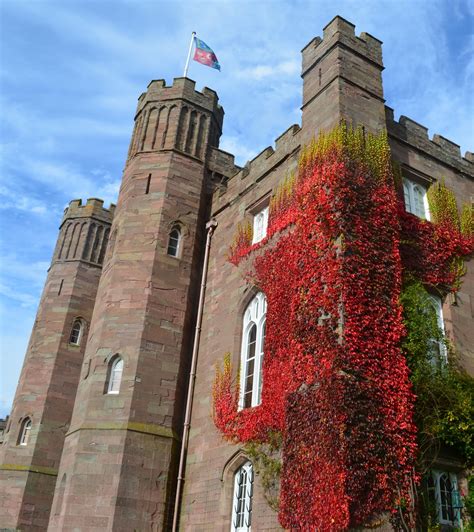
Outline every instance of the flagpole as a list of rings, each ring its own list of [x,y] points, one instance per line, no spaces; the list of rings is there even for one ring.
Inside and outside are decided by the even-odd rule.
[[[184,71],[183,77],[187,77],[187,76],[189,65],[192,49],[196,33],[197,32],[193,31],[191,37],[188,54],[185,66]]]

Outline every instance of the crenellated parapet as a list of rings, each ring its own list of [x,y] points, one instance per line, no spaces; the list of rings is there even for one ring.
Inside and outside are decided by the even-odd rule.
[[[460,146],[438,134],[434,134],[431,140],[428,133],[428,128],[403,115],[396,121],[394,117],[394,110],[386,105],[386,117],[387,129],[389,136],[399,141],[427,154],[438,161],[455,169],[470,177],[474,177],[474,157],[473,153],[467,151],[463,157],[461,154]]]
[[[354,126],[361,125],[376,134],[385,128],[383,87],[381,74],[383,69],[382,52],[382,42],[367,33],[355,34],[355,25],[337,15],[323,30],[323,38],[315,37],[302,49],[302,73],[303,83],[302,126],[304,143],[308,143],[321,130],[330,131],[343,120]]]
[[[339,46],[348,48],[369,59],[381,69],[383,69],[382,52],[382,41],[363,31],[359,36],[355,36],[355,25],[339,16],[335,16],[323,29],[323,38],[318,36],[311,40],[302,50],[302,75],[304,76],[310,68],[314,67],[324,54],[329,52],[335,46]]]
[[[296,162],[301,146],[301,129],[299,125],[294,124],[275,140],[275,147],[268,146],[253,158],[245,164],[243,168],[236,167],[237,171],[227,182],[226,189],[219,194],[219,198],[215,198],[215,207],[218,209],[227,203],[231,203],[240,197],[246,189],[253,187],[258,182],[274,170],[284,165],[286,161],[292,157]]]
[[[218,147],[222,126],[224,112],[218,101],[218,96],[214,91],[206,87],[200,92],[195,90],[195,82],[187,78],[175,78],[171,87],[167,86],[164,80],[155,80],[150,83],[146,92],[139,97],[135,121],[135,125],[129,151],[128,160],[138,153],[168,150],[177,150],[188,154],[201,160],[206,159],[208,146]]]
[[[53,257],[53,262],[64,261],[84,261],[97,265],[102,265],[107,247],[111,225],[116,205],[111,204],[109,209],[104,208],[102,199],[89,198],[84,206],[80,199],[71,201],[65,210],[61,224],[57,247]]]

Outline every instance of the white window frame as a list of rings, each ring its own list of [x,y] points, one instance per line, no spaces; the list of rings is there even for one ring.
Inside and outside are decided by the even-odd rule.
[[[406,211],[415,215],[422,219],[430,220],[429,207],[427,197],[427,189],[422,185],[403,176],[403,187],[405,206]],[[417,206],[417,189],[421,193],[422,199],[422,204],[421,208]]]
[[[234,485],[232,501],[232,509],[231,532],[251,532],[252,509],[253,487],[254,476],[252,462],[245,462],[236,472],[234,476]],[[243,504],[243,510],[241,507]]]
[[[22,421],[21,426],[20,433],[18,441],[18,445],[23,446],[27,446],[28,444],[32,426],[32,422],[31,418],[27,418]]]
[[[255,244],[259,242],[264,239],[267,233],[269,211],[269,207],[267,206],[255,214],[253,218],[253,235],[252,244]]]
[[[181,250],[182,234],[181,230],[179,226],[176,225],[172,227],[172,228],[168,235],[167,254],[172,257],[178,258],[180,254]],[[170,248],[172,239],[177,241],[175,247],[173,243],[173,247],[172,249],[176,248],[176,249],[175,253],[170,253]],[[177,238],[171,235],[175,230],[178,234]]]
[[[83,321],[79,318],[78,318],[74,320],[73,325],[70,332],[69,342],[71,345],[80,346],[82,339],[84,329],[84,325]],[[72,336],[75,329],[77,325],[79,326],[79,330],[78,334],[77,339],[76,341],[73,341]]]
[[[107,394],[119,394],[120,390],[121,383],[123,375],[123,370],[124,362],[123,358],[119,356],[115,356],[109,365],[109,369],[107,383]],[[120,363],[120,369],[118,372],[117,367]]]
[[[461,522],[461,509],[455,506],[456,498],[459,498],[459,491],[457,477],[456,473],[438,470],[432,470],[432,477],[434,482],[435,494],[435,498],[438,521],[441,524],[459,526]],[[441,485],[441,479],[444,474],[451,482],[452,488],[451,498],[454,492],[454,498],[451,499],[452,511],[454,520],[447,519],[443,517],[443,505]]]
[[[241,350],[240,383],[239,409],[256,406],[260,404],[261,400],[262,382],[262,372],[264,349],[267,304],[265,295],[260,291],[250,302],[244,313],[243,322],[243,330]],[[252,385],[251,401],[250,405],[244,406],[245,394],[245,384],[247,379],[249,356],[249,333],[254,325],[256,328],[256,335]]]
[[[442,332],[444,338],[445,335],[445,331],[443,314],[442,307],[442,301],[440,297],[435,295],[429,294],[428,296],[430,304],[435,311],[437,320],[437,325]],[[441,340],[437,340],[433,339],[432,342],[433,342],[434,350],[436,350],[436,356],[432,358],[433,365],[437,363],[437,362],[441,362],[445,364],[448,362],[447,357],[447,351],[445,343]]]

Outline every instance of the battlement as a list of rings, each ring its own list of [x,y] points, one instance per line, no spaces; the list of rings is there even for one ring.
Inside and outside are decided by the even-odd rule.
[[[269,146],[264,149],[242,167],[236,167],[237,171],[227,182],[227,190],[221,196],[217,203],[218,207],[239,196],[243,191],[261,179],[280,164],[292,154],[299,151],[301,144],[300,134],[301,130],[300,125],[294,124],[275,140],[275,147]]]
[[[187,77],[174,78],[172,86],[167,86],[164,79],[150,81],[147,91],[139,97],[135,121],[135,126],[130,145],[128,156],[130,161],[136,154],[142,152],[176,150],[186,153],[203,161],[207,156],[210,147],[218,147],[221,134],[224,114],[223,108],[219,105],[217,93],[205,86],[200,93],[195,88],[195,82]]]
[[[174,79],[172,85],[166,85],[166,81],[162,79],[157,80],[153,80],[148,84],[147,91],[141,94],[138,100],[137,115],[145,107],[147,103],[156,102],[171,102],[175,100],[184,100],[213,113],[221,126],[224,114],[223,108],[218,102],[218,96],[216,92],[208,87],[204,87],[201,91],[197,91],[195,87],[195,81],[189,78],[179,77]]]
[[[210,171],[221,175],[227,178],[230,178],[240,171],[241,167],[235,164],[235,157],[234,155],[224,151],[217,148],[211,147],[208,160],[207,165]]]
[[[355,25],[339,16],[335,16],[323,29],[323,38],[319,37],[313,38],[302,50],[303,63],[302,68],[302,77],[315,66],[317,62],[335,46],[342,46],[350,49],[357,54],[369,60],[383,70],[382,51],[382,41],[363,31],[359,36],[355,36]]]
[[[385,106],[387,129],[389,136],[408,144],[419,150],[460,171],[471,177],[474,177],[474,157],[473,153],[467,151],[463,157],[461,154],[460,146],[453,142],[438,134],[434,134],[431,140],[429,137],[428,128],[403,115],[400,117],[398,123],[394,117],[394,111],[391,107]]]
[[[104,208],[104,204],[103,200],[96,198],[89,198],[83,206],[81,198],[70,201],[69,206],[65,208],[63,218],[61,224],[62,225],[67,219],[88,217],[95,218],[104,222],[111,224],[112,222],[115,210],[115,204],[111,203],[109,208]]]
[[[307,143],[322,130],[329,131],[343,120],[354,127],[361,126],[374,133],[380,133],[385,127],[383,87],[381,74],[383,69],[382,50],[382,42],[367,33],[355,34],[355,25],[337,15],[323,30],[323,37],[315,37],[302,50],[302,67],[303,89],[302,122],[303,142]]]

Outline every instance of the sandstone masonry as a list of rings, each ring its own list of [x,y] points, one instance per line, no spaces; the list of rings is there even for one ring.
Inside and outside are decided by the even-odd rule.
[[[104,209],[101,200],[73,201],[66,211],[30,341],[11,416],[0,450],[0,526],[10,530],[91,531],[170,530],[176,485],[176,475],[206,233],[205,224],[212,217],[219,223],[212,240],[183,496],[180,514],[180,531],[230,531],[234,473],[247,459],[239,448],[223,441],[211,420],[212,386],[216,365],[228,351],[236,368],[240,361],[243,312],[256,291],[227,260],[227,251],[239,222],[249,221],[266,205],[279,183],[297,167],[300,150],[318,131],[330,129],[342,120],[378,133],[386,128],[393,154],[400,163],[404,176],[426,186],[443,178],[461,203],[473,195],[474,155],[468,152],[463,159],[458,146],[436,134],[430,139],[426,128],[405,117],[395,120],[393,110],[385,105],[382,82],[382,42],[366,33],[356,36],[353,24],[337,16],[302,51],[303,96],[301,125],[293,125],[242,168],[235,165],[233,156],[219,149],[224,113],[215,92],[208,88],[198,92],[192,79],[176,78],[170,87],[162,80],[153,80],[138,101],[135,124],[116,208]],[[474,373],[474,268],[471,262],[457,298],[444,303],[445,326],[467,370]],[[267,505],[257,476],[253,495],[252,530],[281,530],[275,513]],[[125,364],[119,394],[106,394],[110,363],[119,355]],[[84,326],[81,345],[71,344],[71,329],[78,318]],[[169,255],[170,233],[177,228],[182,238],[176,256]],[[33,421],[27,446],[20,443],[25,418]]]

